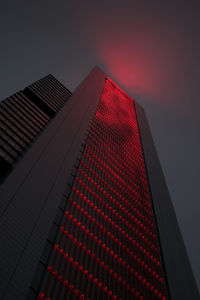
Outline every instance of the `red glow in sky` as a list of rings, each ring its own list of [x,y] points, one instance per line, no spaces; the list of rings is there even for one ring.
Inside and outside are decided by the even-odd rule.
[[[93,16],[86,29],[87,35],[97,58],[101,63],[100,67],[130,95],[138,99],[138,97],[148,102],[155,102],[173,109],[180,104],[179,102],[181,98],[186,97],[183,93],[183,83],[187,69],[185,70],[188,64],[188,57],[183,51],[182,47],[183,41],[183,33],[180,32],[175,19],[167,20],[165,16],[159,17],[156,11],[150,14],[147,9],[142,17],[138,15],[135,11],[129,14],[123,15],[123,9],[119,12],[105,11],[103,18],[98,15]]]
[[[95,42],[95,48],[100,59],[107,69],[109,74],[120,86],[133,95],[139,95],[144,98],[148,97],[149,99],[161,101],[161,97],[163,90],[167,90],[167,86],[171,83],[167,80],[169,66],[168,62],[161,55],[158,48],[155,52],[151,44],[145,46],[143,40],[136,42],[128,38],[128,36],[124,36],[122,40],[120,36],[120,44],[118,39],[110,38],[107,41],[104,37],[103,41],[98,36]],[[144,48],[146,48],[146,53],[144,52]]]

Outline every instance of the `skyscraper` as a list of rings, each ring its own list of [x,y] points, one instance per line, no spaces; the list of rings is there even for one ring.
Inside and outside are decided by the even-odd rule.
[[[0,132],[1,136],[0,143],[0,180],[4,178],[5,176],[19,160],[22,155],[45,127],[50,120],[69,98],[71,96],[71,92],[55,79],[52,75],[48,75],[29,86],[22,91],[16,93],[0,103]]]
[[[198,299],[198,294],[171,202],[145,117],[143,109],[99,69],[95,68],[84,81],[52,121],[2,184],[0,191],[2,201],[0,226],[2,237],[1,265],[3,272],[1,278],[1,295],[2,299],[86,299],[174,299]],[[37,85],[33,84],[26,94],[29,98],[33,91],[38,96]],[[56,105],[52,103],[50,107],[55,114]],[[46,104],[48,100],[44,97],[42,101]]]

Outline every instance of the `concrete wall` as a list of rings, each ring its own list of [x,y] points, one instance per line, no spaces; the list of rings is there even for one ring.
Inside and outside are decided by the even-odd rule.
[[[156,222],[162,257],[164,263],[169,292],[169,299],[174,300],[195,300],[200,299],[198,293],[197,288],[191,268],[186,251],[173,206],[167,187],[154,144],[146,117],[143,108],[137,103],[135,103],[136,112],[139,126],[143,149],[150,187],[152,197],[152,201],[155,218],[155,222]]]
[[[2,184],[0,188],[0,267],[0,299],[25,299],[32,280],[34,275],[35,270],[40,258],[53,221],[55,217],[72,169],[81,148],[82,143],[90,122],[96,109],[105,81],[105,74],[96,67],[83,82],[75,92],[69,101],[57,115],[37,139],[13,171]]]

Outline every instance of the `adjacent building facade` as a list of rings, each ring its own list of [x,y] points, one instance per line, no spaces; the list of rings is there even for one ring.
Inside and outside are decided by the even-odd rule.
[[[19,160],[28,148],[45,127],[49,121],[53,118],[58,110],[64,105],[71,95],[71,92],[66,88],[51,75],[48,75],[29,86],[22,91],[18,92],[4,100],[0,102],[0,171],[0,180],[3,180],[6,175],[11,171],[13,167]]]
[[[52,120],[9,174],[4,179],[0,187],[1,207],[0,229],[2,246],[0,256],[1,271],[0,299],[103,299],[178,300],[199,299],[196,286],[175,215],[143,109],[98,68],[95,67],[67,102],[70,92],[63,87],[53,86],[43,79],[42,88],[40,84],[33,84],[24,90],[25,97],[30,98],[36,107]],[[50,100],[48,96],[54,93],[55,102]],[[18,101],[22,107],[25,102]],[[56,93],[61,96],[56,98]]]

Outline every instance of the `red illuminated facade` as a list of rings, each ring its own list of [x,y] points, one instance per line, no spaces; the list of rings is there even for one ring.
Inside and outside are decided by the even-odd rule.
[[[91,125],[83,154],[78,167],[62,223],[59,230],[51,257],[48,264],[38,299],[71,299],[76,295],[76,299],[149,299],[166,299],[166,288],[154,221],[148,184],[139,133],[133,100],[120,90],[111,80],[107,79],[104,88],[96,113]]]
[[[9,171],[5,162],[7,155],[3,155],[0,162],[3,170],[0,185],[0,299],[5,300],[19,299],[24,300],[103,300],[198,300],[199,296],[178,224],[146,118],[142,107],[125,93],[96,66],[72,95],[69,91],[52,76],[48,76],[32,85],[0,105],[2,139],[1,146],[5,153],[11,156],[13,152],[4,147],[8,144],[17,150],[14,143],[20,143],[18,136],[23,138],[33,124],[41,123],[42,117],[46,115],[46,121],[34,137],[34,141],[21,151]]]

